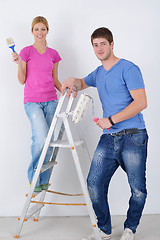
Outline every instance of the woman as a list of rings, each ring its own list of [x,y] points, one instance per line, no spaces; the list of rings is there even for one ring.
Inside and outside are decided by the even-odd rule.
[[[19,55],[16,53],[12,53],[13,57],[13,61],[18,64],[18,79],[21,84],[25,84],[24,93],[24,105],[26,113],[30,121],[32,130],[32,140],[31,151],[32,159],[28,169],[28,179],[31,184],[34,174],[34,170],[36,169],[50,125],[56,109],[58,101],[55,87],[61,92],[61,84],[58,79],[58,64],[61,59],[57,51],[51,48],[47,47],[46,39],[49,29],[48,22],[44,17],[38,16],[33,19],[32,26],[31,30],[34,37],[34,41],[33,45],[25,47],[21,51]],[[41,173],[36,185],[35,191],[41,191],[48,188],[49,174],[49,170]],[[44,163],[49,161],[51,157],[52,151],[49,147]]]

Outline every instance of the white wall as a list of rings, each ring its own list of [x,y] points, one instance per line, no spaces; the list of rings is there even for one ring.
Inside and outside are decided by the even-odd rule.
[[[150,137],[147,170],[148,197],[144,213],[148,214],[153,213],[160,213],[159,168],[160,170],[159,123],[160,116],[159,103],[159,92],[160,84],[159,77],[160,49],[159,45],[160,41],[160,4],[159,0],[136,0],[132,1],[124,0],[115,0],[111,1],[105,0],[61,0],[57,1],[53,0],[49,1],[38,0],[30,1],[12,0],[0,1],[0,21],[1,25],[0,30],[0,80],[1,84],[0,93],[0,154],[1,160],[0,171],[0,216],[15,216],[20,215],[25,199],[25,194],[29,188],[29,184],[27,178],[27,168],[31,158],[30,154],[31,134],[30,125],[23,108],[23,87],[18,83],[17,76],[17,68],[16,64],[12,63],[11,53],[6,44],[5,39],[12,36],[15,41],[18,53],[23,47],[33,43],[33,38],[30,32],[31,21],[35,16],[42,15],[48,19],[50,27],[50,32],[48,36],[48,42],[49,46],[55,48],[60,54],[63,59],[59,65],[59,80],[63,81],[70,76],[81,77],[85,76],[97,67],[100,63],[96,58],[93,52],[90,42],[90,35],[97,28],[103,26],[110,28],[114,35],[115,45],[115,54],[119,57],[125,58],[132,61],[140,66],[144,77],[148,99],[148,108],[144,111],[144,115]],[[71,193],[74,192],[81,192],[80,185],[75,170],[71,155],[68,151],[62,150],[57,158],[59,163],[54,170],[54,177],[52,177],[52,189]],[[111,183],[109,196],[111,209],[111,214],[125,214],[128,206],[129,189],[126,177],[123,171],[120,168],[116,173]],[[92,156],[101,132],[92,121],[90,105],[86,116],[79,127],[88,146],[89,151]],[[85,207],[55,207],[47,206],[42,211],[42,215],[80,215],[87,214]],[[89,93],[94,97],[96,116],[102,116],[100,105],[97,93],[95,89],[89,89],[85,91]],[[89,166],[89,162],[82,156],[81,162],[83,167],[84,174],[86,177]],[[59,201],[68,201],[68,199],[63,197],[62,200],[55,196],[49,196],[46,200]]]

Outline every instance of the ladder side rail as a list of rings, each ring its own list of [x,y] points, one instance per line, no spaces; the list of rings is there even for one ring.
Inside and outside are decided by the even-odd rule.
[[[62,122],[59,133],[57,139],[58,140],[62,140],[63,136],[65,130],[63,122]],[[54,162],[55,161],[58,154],[59,148],[60,147],[55,147],[53,151],[53,152],[51,160],[52,161]],[[53,167],[50,169],[50,178],[51,176],[51,175]]]
[[[62,139],[64,131],[65,130],[63,122],[61,123],[63,124],[61,124],[59,133],[57,139],[60,140]],[[59,148],[60,147],[55,147],[53,153],[51,160],[51,161],[55,161],[58,154]],[[40,202],[43,202],[46,194],[46,191],[43,191],[41,194],[40,198],[39,199]],[[40,208],[35,215],[36,222],[37,221],[38,221],[41,210]],[[53,169],[53,167],[50,168],[50,173],[49,180],[50,180]]]
[[[98,229],[96,220],[94,211],[92,207],[92,205],[87,188],[86,184],[85,183],[83,174],[81,168],[78,155],[76,150],[74,142],[72,136],[71,132],[67,118],[63,118],[64,123],[66,131],[70,145],[73,147],[72,152],[73,157],[74,161],[77,171],[80,182],[84,196],[87,206],[88,211],[92,224],[95,235],[97,240],[101,240],[101,238]]]
[[[57,115],[58,115],[62,107],[66,94],[65,92],[65,95],[61,96],[57,107],[51,124],[46,140],[41,154],[37,168],[34,176],[32,182],[30,190],[28,196],[29,199],[31,199],[33,193],[39,176],[41,168],[42,168],[47,151],[53,134],[56,124],[58,119],[57,120]]]
[[[37,204],[35,203],[34,205],[30,207],[28,211],[26,216],[26,220],[33,216],[33,215],[37,213],[37,211],[40,211],[38,210],[45,206],[44,204]]]
[[[69,99],[68,104],[66,108],[66,111],[65,111],[67,115],[70,111],[74,100],[73,95],[72,93]]]
[[[57,105],[61,105],[56,107],[58,108],[59,107],[55,113],[55,117],[60,113],[60,109],[61,109],[65,98],[67,93],[65,93],[65,95],[60,97],[60,103]],[[65,128],[62,120],[62,123],[59,128],[59,133],[57,139],[57,140],[61,140],[62,139]],[[70,110],[74,99],[71,94],[71,98],[70,96],[66,109],[65,113],[68,114]],[[54,161],[55,161],[56,158],[59,150],[59,147],[55,147],[53,151],[53,154],[51,160]],[[41,194],[41,195],[39,199],[40,202],[43,202],[45,197],[46,193],[44,190]],[[35,219],[37,220],[39,219],[40,211],[41,213],[41,208],[40,208],[35,215]],[[53,169],[53,166],[50,170],[50,174],[49,179],[50,179]],[[53,133],[53,129],[52,131],[51,130],[52,134],[51,136],[52,138]],[[52,127],[52,123],[50,128],[51,129]],[[49,144],[51,140],[51,139],[50,137],[50,139]],[[49,146],[48,144],[47,151]],[[46,156],[46,153],[45,154]]]
[[[55,128],[57,121],[57,115],[60,111],[63,104],[64,99],[66,94],[60,98],[59,103],[56,110],[50,127],[45,143],[41,154],[37,168],[34,176],[32,182],[30,190],[28,194],[28,198],[31,199],[33,193],[39,176],[41,168],[42,168],[47,151],[53,134],[53,132]]]
[[[34,191],[36,185],[40,172],[41,168],[42,168],[45,157],[49,146],[49,144],[51,140],[52,134],[56,125],[57,121],[57,116],[59,113],[62,107],[66,94],[66,93],[62,96],[61,96],[57,107],[51,124],[46,140],[41,154],[37,168],[34,176],[32,182],[28,195],[28,196],[24,205],[20,219],[20,220],[17,227],[16,235],[19,236],[24,222],[24,220],[26,216],[29,206],[31,202],[32,195]]]
[[[39,202],[43,202],[46,195],[46,191],[42,191],[41,196],[40,194]],[[41,210],[41,208],[35,213],[34,217],[34,221],[38,221]]]

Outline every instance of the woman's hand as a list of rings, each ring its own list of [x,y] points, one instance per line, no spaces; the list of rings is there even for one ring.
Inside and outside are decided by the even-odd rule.
[[[13,58],[13,62],[18,63],[16,64],[21,64],[22,60],[20,56],[19,57],[18,53],[14,52],[12,54]]]

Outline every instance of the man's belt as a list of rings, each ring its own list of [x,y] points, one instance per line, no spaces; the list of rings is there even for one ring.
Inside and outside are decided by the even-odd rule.
[[[120,136],[128,134],[136,134],[140,131],[139,130],[138,128],[134,128],[130,129],[125,129],[119,132],[109,134],[109,135],[114,136]]]

